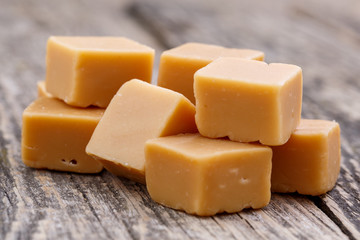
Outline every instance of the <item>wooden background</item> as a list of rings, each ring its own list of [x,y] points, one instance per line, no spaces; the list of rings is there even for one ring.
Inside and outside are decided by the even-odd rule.
[[[360,34],[360,1],[356,0],[248,1],[218,1],[200,0],[166,1],[94,0],[72,1],[0,0],[0,239],[258,239],[360,239]],[[303,68],[304,80],[303,117],[335,120],[340,123],[342,132],[342,154],[341,173],[335,188],[324,196],[311,197],[294,194],[273,194],[271,203],[262,210],[248,210],[235,214],[221,214],[214,217],[200,218],[166,208],[154,203],[149,197],[144,186],[116,177],[105,171],[97,175],[84,175],[31,169],[24,166],[21,160],[20,150],[22,110],[36,97],[36,82],[45,77],[45,50],[47,38],[51,35],[97,35],[125,36],[151,46],[157,50],[156,68],[160,53],[164,50],[189,41],[219,44],[229,47],[252,48],[266,52],[266,62],[280,62],[296,64]]]

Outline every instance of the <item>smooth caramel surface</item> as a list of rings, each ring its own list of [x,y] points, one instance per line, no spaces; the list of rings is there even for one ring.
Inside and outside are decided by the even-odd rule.
[[[145,184],[145,171],[144,166],[145,162],[144,151],[144,147],[146,140],[157,137],[170,135],[187,132],[197,132],[194,118],[195,112],[195,107],[191,102],[182,95],[173,91],[146,83],[142,81],[134,79],[124,84],[119,90],[112,100],[99,124],[95,130],[93,135],[86,149],[87,153],[102,161],[107,169],[116,175],[126,177]]]
[[[52,97],[52,95],[51,94],[47,92],[45,84],[45,81],[40,81],[38,82],[37,83],[38,97]]]
[[[223,139],[210,139],[197,134],[180,134],[175,136],[164,137],[148,140],[145,145],[146,167],[146,181],[149,194],[155,201],[171,208],[183,210],[189,213],[204,216],[210,216],[222,212],[236,212],[246,208],[260,208],[266,206],[270,200],[271,151],[269,147],[256,144],[249,144],[234,142]]]
[[[263,144],[268,145],[280,145],[285,143],[289,139],[290,135],[299,123],[301,114],[302,88],[302,73],[301,68],[293,65],[281,64],[267,64],[263,62],[251,60],[246,60],[238,58],[219,58],[195,73],[194,80],[194,88],[196,100],[196,122],[200,133],[205,136],[213,138],[224,137],[228,136],[232,140],[242,142],[248,142],[259,141]]]
[[[164,56],[172,56],[187,59],[199,59],[208,61],[212,61],[220,57],[237,57],[247,59],[260,60],[264,60],[264,53],[260,51],[248,49],[232,48],[228,48],[216,45],[200,43],[190,42],[168,50],[163,53]]]
[[[54,36],[49,38],[47,46],[47,53],[46,62],[47,66],[46,77],[46,90],[55,97],[60,98],[68,104],[73,106],[84,107],[93,105],[105,108],[122,84],[134,78],[138,78],[147,82],[151,82],[152,70],[154,55],[154,49],[125,38],[119,37],[56,37]]]
[[[254,61],[244,60],[236,58],[220,58],[215,62],[210,67],[199,70],[197,74],[203,76],[201,77],[206,77],[218,79],[222,79],[224,81],[229,81],[245,83],[251,84],[268,85],[272,86],[275,85],[284,85],[289,79],[294,77],[301,72],[301,68],[295,65],[278,63],[272,63],[268,64],[264,62],[258,61]]]
[[[264,56],[264,52],[248,49],[227,48],[215,45],[199,43],[187,43],[163,52],[161,56],[160,63],[158,81],[158,85],[181,93],[194,103],[195,103],[193,85],[195,72],[219,57],[237,57],[246,59],[263,60]]]
[[[97,108],[75,108],[67,105],[63,102],[54,98],[40,97],[28,106],[24,111],[23,116],[22,139],[22,157],[23,161],[27,166],[35,168],[44,168],[53,170],[83,173],[95,173],[100,172],[103,168],[102,164],[86,154],[85,148],[96,126],[103,114],[104,110]]]
[[[320,120],[302,119],[299,125],[292,134],[288,142],[281,146],[272,147],[273,151],[273,168],[271,181],[272,191],[277,192],[296,192],[309,195],[320,195],[325,193],[333,188],[339,175],[341,158],[340,139],[340,128],[337,122],[332,121]]]
[[[79,36],[80,37],[72,36],[52,36],[49,40],[54,42],[65,47],[88,51],[95,51],[112,53],[117,52],[124,52],[122,53],[131,52],[144,52],[151,51],[151,48],[124,37],[91,37],[85,36],[87,37]]]

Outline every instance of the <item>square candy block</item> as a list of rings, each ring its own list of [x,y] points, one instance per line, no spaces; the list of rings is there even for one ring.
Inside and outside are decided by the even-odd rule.
[[[86,154],[85,149],[88,142],[96,126],[103,114],[104,109],[96,108],[75,108],[67,105],[63,102],[54,98],[40,97],[28,106],[23,113],[22,142],[22,158],[25,165],[35,168],[42,168],[61,171],[65,171],[81,173],[95,173],[100,172],[103,168],[102,164]]]
[[[197,134],[181,134],[174,136],[170,136],[148,140],[145,147],[146,165],[146,180],[148,192],[153,200],[171,208],[183,210],[189,213],[204,216],[208,216],[223,212],[230,213],[240,211],[245,208],[260,208],[265,206],[269,203],[271,194],[270,189],[271,162],[272,152],[270,147],[255,144],[241,143],[223,139],[210,139]]]
[[[301,194],[314,195],[320,195],[329,191],[334,187],[339,174],[341,157],[340,142],[340,128],[337,122],[322,120],[318,120],[302,119],[299,125],[293,133],[287,143],[281,146],[272,147],[273,151],[273,167],[271,181],[272,192],[297,192]]]
[[[193,104],[182,95],[174,91],[149,84],[135,79],[125,83],[114,97],[106,110],[102,119],[96,128],[85,151],[103,163],[105,168],[116,175],[125,177],[141,183],[145,183],[145,171],[144,166],[145,162],[144,151],[144,147],[146,140],[157,137],[189,132],[197,132],[195,121],[195,108]]]
[[[259,141],[263,144],[268,145],[282,145],[287,141],[293,131],[299,123],[301,115],[302,91],[302,71],[300,67],[294,65],[274,63],[268,65],[260,61],[246,60],[238,58],[219,58],[203,68],[197,71],[194,78],[194,87],[196,102],[196,123],[200,133],[205,136],[213,138],[224,137],[228,136],[231,140],[243,142],[248,142]]]
[[[168,88],[181,93],[195,104],[193,85],[195,72],[219,57],[238,57],[246,59],[263,60],[264,56],[264,53],[260,51],[245,49],[225,48],[220,46],[200,43],[187,43],[163,52],[161,56],[160,63],[158,81],[158,85],[162,87]]]
[[[46,62],[47,66],[46,77],[46,87],[48,92],[54,96],[63,100],[70,105],[82,107],[93,105],[101,107],[106,107],[123,83],[134,78],[138,78],[147,82],[151,82],[154,53],[154,49],[125,38],[119,37],[50,37],[47,46],[47,55]]]

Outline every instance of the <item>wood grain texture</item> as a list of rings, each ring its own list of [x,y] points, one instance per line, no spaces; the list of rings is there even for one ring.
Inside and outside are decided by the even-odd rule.
[[[0,31],[0,141],[0,239],[257,239],[360,239],[360,84],[359,79],[360,71],[360,3],[355,0],[333,1],[248,1],[189,1],[111,1],[54,1],[2,1],[0,12],[0,28],[7,31]],[[221,214],[213,217],[201,218],[166,208],[153,202],[147,193],[145,186],[112,175],[105,171],[97,175],[85,175],[29,169],[22,164],[20,152],[22,110],[36,97],[36,82],[45,77],[45,45],[49,35],[115,35],[128,37],[156,48],[158,57],[161,51],[188,41],[194,41],[218,44],[230,47],[252,48],[264,51],[268,62],[281,62],[297,64],[303,68],[304,82],[303,116],[309,118],[334,119],[340,123],[342,132],[342,161],[340,177],[336,186],[331,192],[319,197],[311,197],[294,194],[273,194],[271,203],[262,210],[248,210],[235,214]]]

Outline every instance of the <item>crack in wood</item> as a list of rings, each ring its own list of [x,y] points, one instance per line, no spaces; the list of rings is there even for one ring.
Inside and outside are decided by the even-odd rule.
[[[349,230],[329,207],[322,199],[321,197],[315,196],[309,196],[309,199],[313,201],[315,205],[331,219],[350,240],[357,240]]]

